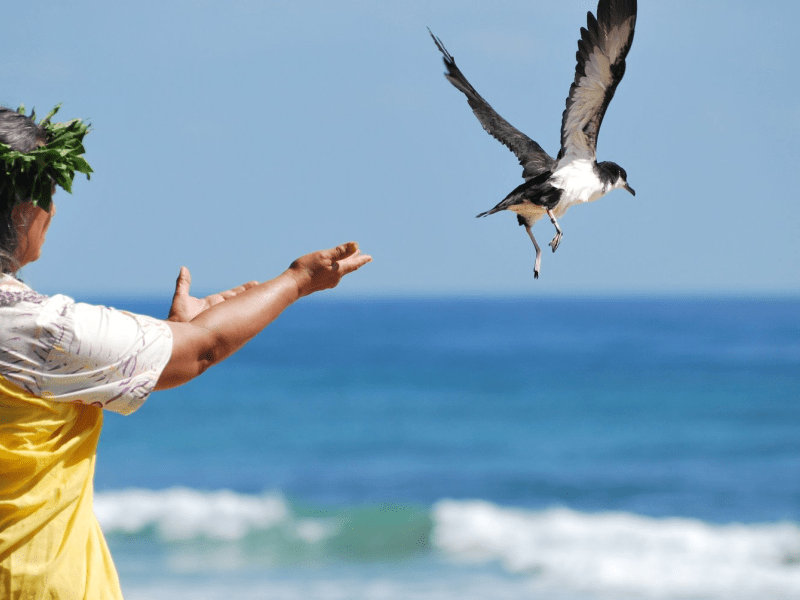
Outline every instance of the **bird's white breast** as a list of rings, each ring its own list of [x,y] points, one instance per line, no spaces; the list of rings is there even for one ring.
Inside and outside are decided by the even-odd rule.
[[[589,160],[581,159],[572,161],[559,168],[552,176],[551,184],[555,187],[562,190],[562,197],[554,211],[557,216],[562,216],[571,205],[594,201],[600,198],[608,191],[603,183],[595,173],[593,162]]]

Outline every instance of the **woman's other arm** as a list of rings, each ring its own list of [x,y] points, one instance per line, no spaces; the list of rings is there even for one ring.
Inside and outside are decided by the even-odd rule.
[[[335,287],[343,277],[371,261],[371,257],[359,253],[357,244],[351,242],[332,249],[315,252],[296,259],[284,273],[273,279],[260,284],[252,282],[229,291],[200,300],[188,297],[188,272],[181,271],[168,323],[173,335],[173,348],[171,357],[156,385],[155,390],[175,387],[187,382],[235,352],[277,318],[282,311],[298,299],[314,292]]]

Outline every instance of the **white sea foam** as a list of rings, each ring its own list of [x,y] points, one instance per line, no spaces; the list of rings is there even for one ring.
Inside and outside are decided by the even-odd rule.
[[[587,514],[561,508],[542,511],[529,511],[501,507],[484,501],[440,501],[433,509],[433,543],[439,550],[456,559],[476,562],[499,561],[510,572],[536,574],[538,579],[551,582],[558,587],[586,591],[632,594],[654,597],[753,598],[800,598],[800,526],[793,523],[750,525],[713,525],[690,519],[654,519],[623,513]]]
[[[147,528],[155,528],[160,537],[167,541],[188,540],[199,538],[233,541],[243,539],[248,533],[276,528],[291,528],[295,536],[309,543],[315,543],[329,535],[335,527],[328,521],[320,519],[295,519],[286,500],[279,494],[252,496],[227,491],[203,492],[186,488],[174,488],[160,491],[133,489],[115,492],[96,493],[94,504],[95,513],[103,529],[107,532],[137,533]]]
[[[800,598],[800,525],[793,523],[715,525],[692,519],[654,519],[626,513],[587,514],[561,508],[538,511],[502,507],[485,501],[442,501],[435,504],[430,515],[433,526],[430,539],[436,554],[458,565],[462,575],[486,573],[485,567],[499,564],[508,576],[508,597],[578,597],[631,598],[775,599]],[[151,531],[163,542],[183,542],[170,550],[167,571],[174,573],[207,573],[209,561],[228,571],[259,564],[284,564],[295,555],[300,542],[328,565],[344,559],[326,544],[348,531],[363,532],[338,544],[374,544],[374,538],[397,535],[391,521],[380,522],[382,513],[355,513],[344,510],[339,517],[300,518],[281,494],[247,495],[226,491],[202,492],[182,487],[159,491],[137,490],[97,493],[94,509],[105,532],[134,534]],[[411,590],[400,587],[387,597],[415,597]],[[269,532],[243,545],[238,543],[251,533]],[[190,541],[208,539],[222,543],[210,548]],[[254,542],[259,544],[257,553],[249,550]]]

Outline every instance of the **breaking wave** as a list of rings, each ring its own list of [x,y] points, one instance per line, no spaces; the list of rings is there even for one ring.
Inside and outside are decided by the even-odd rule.
[[[96,493],[95,512],[110,540],[152,544],[184,559],[184,568],[194,558],[198,569],[207,569],[210,552],[216,565],[228,561],[227,568],[268,564],[279,565],[299,562],[394,561],[429,554],[439,560],[464,566],[496,564],[509,574],[531,578],[539,584],[576,592],[630,594],[649,597],[758,598],[800,598],[800,525],[791,522],[756,524],[713,524],[685,518],[658,519],[626,513],[583,513],[564,508],[533,510],[504,507],[485,501],[440,500],[431,508],[392,504],[363,507],[305,507],[278,494],[244,495],[229,491],[202,492],[184,487],[158,491],[142,490]]]

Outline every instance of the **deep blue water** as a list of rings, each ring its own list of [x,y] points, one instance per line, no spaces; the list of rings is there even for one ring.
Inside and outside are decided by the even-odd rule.
[[[303,548],[316,561],[371,553],[391,563],[392,555],[418,556],[453,558],[461,555],[443,537],[450,519],[466,509],[466,524],[482,522],[501,531],[518,509],[530,520],[564,508],[574,526],[600,532],[601,524],[581,520],[608,513],[660,523],[667,518],[689,519],[698,526],[685,539],[713,527],[720,550],[726,548],[725,527],[742,522],[758,540],[760,524],[800,524],[800,299],[416,299],[396,300],[313,298],[297,304],[235,356],[184,387],[154,394],[132,417],[106,416],[95,481],[99,499],[121,507],[123,490],[146,490],[168,505],[170,489],[184,488],[200,495],[185,502],[215,513],[214,494],[228,489],[238,501],[279,497],[296,520],[311,515],[359,525],[356,538],[332,534]],[[126,528],[111,517],[107,528],[118,563],[136,555],[141,544],[169,544],[170,535],[158,530],[185,509],[160,517],[144,516],[134,546],[115,535]],[[788,597],[800,588],[800,541],[790,530],[774,536]],[[292,544],[267,539],[275,529],[263,524],[245,526],[255,546],[283,556],[274,564],[287,565]],[[518,571],[510,564],[526,553],[509,542],[480,564],[504,564],[507,576]],[[620,583],[583,586],[590,591],[645,594],[653,591]],[[150,303],[118,301],[114,306],[163,317],[167,308]],[[730,597],[701,578],[693,592],[698,597]],[[214,533],[191,531],[189,539],[214,538]],[[526,524],[509,529],[539,532],[538,525]],[[243,573],[255,564],[246,560],[235,567]],[[664,598],[681,590],[665,584]],[[297,597],[329,597],[305,591]],[[773,597],[757,589],[753,597]]]

